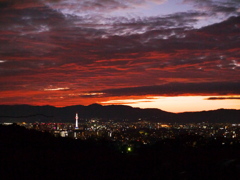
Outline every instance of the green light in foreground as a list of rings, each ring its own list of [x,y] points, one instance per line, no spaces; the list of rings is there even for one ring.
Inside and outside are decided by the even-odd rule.
[[[128,152],[131,152],[132,150],[131,146],[130,148],[129,146],[127,149]]]

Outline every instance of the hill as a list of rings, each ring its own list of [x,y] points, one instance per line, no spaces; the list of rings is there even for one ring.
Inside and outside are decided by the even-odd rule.
[[[113,141],[108,141],[104,140],[98,141],[87,140],[85,141],[66,138],[54,138],[51,134],[29,129],[14,124],[9,126],[0,125],[0,152],[1,156],[0,161],[1,166],[0,171],[0,179],[54,179],[115,179],[119,180],[134,179],[163,179],[169,180],[178,179],[190,180],[195,179],[239,179],[240,162],[239,153],[239,144],[222,146],[222,145],[216,145],[216,141],[209,141],[206,145],[197,147],[184,146],[185,139],[194,138],[190,136],[184,137],[177,137],[174,140],[166,139],[149,146],[142,146],[134,153],[122,153],[118,152]],[[201,138],[204,142],[206,139]]]
[[[19,105],[0,105],[0,123],[7,122],[37,122],[75,122],[75,114],[78,113],[80,118],[80,122],[85,120],[93,118],[98,119],[102,121],[107,121],[111,120],[118,121],[126,121],[131,122],[143,120],[154,122],[173,123],[191,123],[202,122],[223,123],[221,122],[230,123],[240,123],[240,110],[221,109],[217,110],[197,112],[173,113],[168,112],[157,109],[146,109],[134,108],[129,106],[119,105],[112,105],[104,106],[97,104],[91,104],[93,105],[85,106],[81,105],[62,107],[61,108],[50,106],[41,106]]]

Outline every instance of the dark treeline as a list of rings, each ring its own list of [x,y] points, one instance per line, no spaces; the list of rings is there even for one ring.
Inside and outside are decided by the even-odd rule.
[[[13,124],[9,126],[0,125],[0,150],[1,158],[0,179],[190,179],[240,179],[240,160],[239,143],[222,145],[220,140],[206,140],[200,136],[190,135],[184,135],[171,139],[162,140],[152,145],[142,145],[128,153],[122,153],[125,147],[113,142],[103,139],[96,140],[92,139],[84,141],[67,138],[57,138],[48,133],[43,133],[38,131],[32,130]],[[197,142],[197,146],[191,146],[185,145],[192,142]]]

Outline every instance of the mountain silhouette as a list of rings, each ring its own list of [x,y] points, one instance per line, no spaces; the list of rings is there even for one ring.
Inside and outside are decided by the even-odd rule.
[[[75,114],[78,113],[79,115],[79,122],[83,122],[87,119],[97,119],[101,121],[107,121],[111,120],[116,121],[124,121],[128,122],[143,121],[157,122],[168,123],[194,123],[198,122],[221,123],[240,123],[240,110],[228,109],[221,109],[209,111],[193,112],[178,113],[174,113],[163,111],[159,109],[146,109],[134,108],[129,106],[121,105],[111,105],[103,106],[99,104],[94,104],[87,106],[79,105],[63,107],[45,106],[18,105],[0,105],[0,123],[7,122],[48,122],[75,122]]]

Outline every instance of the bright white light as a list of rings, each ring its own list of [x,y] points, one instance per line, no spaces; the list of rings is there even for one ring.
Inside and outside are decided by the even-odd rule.
[[[45,91],[56,91],[69,90],[69,88],[67,87],[63,88],[47,88],[43,90]]]
[[[1,63],[7,62],[7,60],[0,60],[0,64]]]
[[[80,95],[90,96],[103,95],[105,93],[83,93],[81,94]]]
[[[231,62],[230,65],[233,65],[237,67],[240,67],[240,62],[239,64],[236,60],[232,60],[232,64]]]

